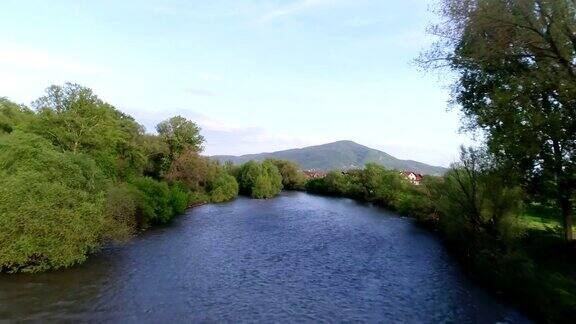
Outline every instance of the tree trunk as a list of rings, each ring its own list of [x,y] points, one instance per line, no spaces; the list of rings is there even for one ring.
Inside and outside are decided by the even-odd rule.
[[[573,227],[572,229],[573,223],[573,208],[572,204],[570,200],[570,195],[565,192],[560,192],[559,202],[563,217],[565,237],[566,241],[572,241],[574,238]]]

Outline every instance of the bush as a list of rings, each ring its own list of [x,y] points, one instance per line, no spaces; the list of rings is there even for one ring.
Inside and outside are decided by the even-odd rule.
[[[258,199],[271,198],[279,194],[282,189],[282,177],[277,167],[271,161],[265,161],[261,164],[251,161],[241,166],[239,173],[239,177],[238,181],[240,186],[240,192],[244,194]]]
[[[216,178],[216,179],[209,184],[208,188],[210,197],[210,201],[217,203],[232,200],[238,195],[239,189],[238,183],[234,177],[222,171]]]
[[[185,185],[188,190],[193,191],[201,191],[205,189],[208,183],[216,177],[220,168],[220,166],[206,157],[200,156],[197,152],[190,150],[185,150],[173,161],[168,172],[164,177],[170,182],[180,182]]]
[[[282,160],[269,159],[268,161],[275,165],[278,169],[282,177],[282,184],[285,190],[304,190],[306,182],[305,177],[303,173],[299,171],[299,166],[295,163],[290,161]]]
[[[395,209],[402,215],[408,215],[414,217],[419,221],[424,223],[429,222],[435,220],[434,215],[434,211],[435,211],[433,203],[429,197],[422,193],[415,191],[401,194],[398,199],[395,205]]]
[[[170,189],[167,183],[155,181],[154,179],[147,177],[144,177],[134,180],[133,184],[140,192],[142,194],[140,203],[140,207],[145,223],[150,224],[165,224],[172,220],[174,213],[172,207],[172,203]]]
[[[142,226],[142,221],[140,218],[140,212],[142,201],[142,194],[135,186],[125,183],[119,183],[111,187],[107,194],[105,204],[105,210],[107,229],[106,234],[108,239],[120,241],[124,241],[128,239],[136,232],[137,228]]]
[[[97,249],[100,245],[105,233],[104,192],[107,183],[93,160],[83,155],[58,152],[48,141],[36,136],[15,131],[10,135],[0,135],[0,225],[0,270],[11,272],[33,272],[70,266],[85,260],[88,253]]]
[[[170,191],[170,203],[172,210],[174,216],[183,214],[186,210],[188,206],[189,200],[189,196],[187,191],[184,185],[180,183],[176,183],[171,186]]]
[[[198,192],[189,192],[188,196],[189,206],[193,206],[200,205],[207,203],[209,203],[211,199],[209,195],[202,191]]]

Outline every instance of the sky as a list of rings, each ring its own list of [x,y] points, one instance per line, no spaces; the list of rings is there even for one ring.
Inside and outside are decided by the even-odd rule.
[[[460,145],[471,141],[467,135],[459,133],[460,119],[457,109],[448,110],[450,76],[421,71],[413,62],[432,42],[425,28],[436,19],[431,10],[433,0],[384,1],[380,0],[132,0],[2,0],[0,17],[0,95],[25,105],[41,96],[49,85],[73,82],[89,87],[102,99],[134,117],[151,133],[160,121],[179,114],[198,123],[207,141],[205,155],[259,153],[326,143],[339,140],[351,140],[386,152],[400,158],[447,166],[457,158]]]

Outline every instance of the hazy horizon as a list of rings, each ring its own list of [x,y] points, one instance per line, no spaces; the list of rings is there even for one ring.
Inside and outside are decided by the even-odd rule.
[[[210,155],[238,155],[276,151],[348,140],[386,152],[398,158],[415,160],[434,165],[447,166],[457,158],[459,145],[470,141],[466,135],[458,134],[459,120],[457,111],[447,111],[448,92],[435,75],[421,73],[411,62],[431,43],[425,27],[434,19],[429,7],[433,1],[409,0],[393,5],[365,0],[352,1],[344,0],[245,1],[231,4],[227,1],[196,2],[173,0],[137,1],[55,2],[37,1],[6,1],[0,14],[0,27],[6,31],[0,38],[0,95],[20,103],[28,104],[41,95],[47,86],[71,81],[92,88],[101,98],[134,117],[151,132],[155,124],[174,115],[180,115],[198,122],[207,141],[205,154]]]

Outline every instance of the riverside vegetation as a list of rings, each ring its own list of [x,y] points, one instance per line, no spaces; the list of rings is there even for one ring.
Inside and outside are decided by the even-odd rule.
[[[32,103],[33,109],[0,98],[0,220],[0,272],[36,272],[67,267],[81,262],[107,242],[127,240],[138,231],[154,225],[166,224],[190,206],[208,202],[223,202],[235,198],[239,192],[258,198],[269,198],[278,194],[283,187],[294,188],[304,186],[295,166],[289,162],[273,160],[260,163],[249,163],[240,167],[220,164],[200,155],[204,140],[197,125],[182,117],[173,117],[157,125],[157,135],[147,134],[136,121],[100,99],[89,89],[76,84],[48,87],[45,95]]]
[[[99,99],[88,89],[73,84],[49,87],[46,95],[33,103],[34,110],[2,99],[0,105],[0,269],[7,272],[34,272],[65,267],[84,261],[87,256],[108,241],[126,239],[140,229],[168,222],[187,207],[198,203],[226,201],[240,193],[257,198],[271,198],[284,188],[308,190],[313,193],[347,197],[391,208],[437,230],[472,275],[540,320],[554,322],[570,321],[576,309],[576,269],[572,219],[576,188],[576,2],[566,0],[537,0],[515,1],[493,0],[441,0],[439,10],[443,22],[430,28],[440,41],[418,61],[425,68],[448,68],[456,74],[452,100],[462,109],[465,130],[479,132],[486,141],[483,148],[463,149],[461,159],[442,177],[425,177],[422,186],[413,186],[396,172],[371,163],[361,170],[334,171],[324,178],[305,182],[289,163],[280,161],[249,162],[241,166],[221,165],[201,156],[203,140],[196,124],[181,117],[174,117],[157,125],[158,135],[146,134],[135,121]]]
[[[471,273],[488,286],[505,294],[536,317],[553,321],[567,318],[576,308],[576,286],[574,267],[569,260],[574,251],[563,242],[560,227],[528,227],[523,214],[557,213],[558,207],[546,192],[528,192],[519,180],[511,175],[506,161],[497,157],[487,149],[463,149],[460,163],[455,164],[443,177],[426,176],[420,186],[413,185],[398,172],[375,164],[367,164],[364,169],[330,172],[325,178],[306,180],[295,163],[280,160],[250,161],[242,165],[222,164],[200,155],[204,140],[196,123],[177,116],[157,125],[157,135],[147,134],[133,119],[100,100],[91,90],[74,84],[48,87],[46,95],[33,103],[34,110],[4,99],[0,100],[0,199],[0,267],[3,272],[36,272],[67,267],[81,262],[107,242],[127,240],[137,232],[154,225],[166,224],[190,206],[203,203],[228,201],[241,194],[257,198],[272,198],[283,190],[305,190],[311,193],[345,197],[376,204],[416,218],[419,222],[437,230]]]

